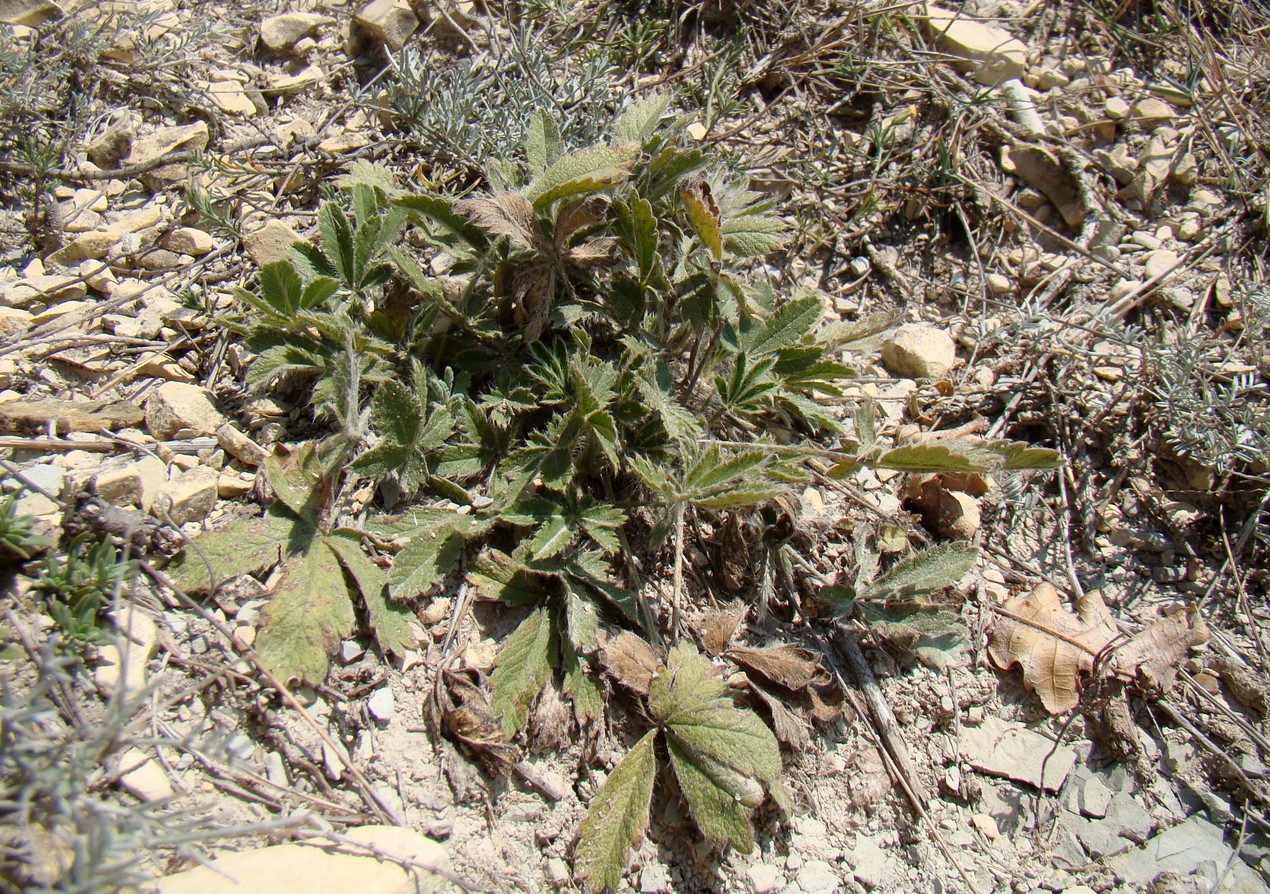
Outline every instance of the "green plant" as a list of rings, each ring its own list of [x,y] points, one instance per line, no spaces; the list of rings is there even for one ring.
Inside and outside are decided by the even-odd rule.
[[[628,850],[639,842],[647,828],[661,740],[680,791],[697,826],[711,843],[749,854],[754,848],[749,816],[769,796],[788,812],[790,805],[781,780],[781,758],[776,738],[755,713],[737,708],[710,663],[689,644],[680,644],[670,652],[665,665],[652,672],[645,692],[652,728],[630,749],[596,794],[580,827],[576,855],[578,875],[599,891],[618,886]]]
[[[113,543],[108,541],[91,543],[82,535],[72,541],[63,553],[56,551],[49,554],[28,573],[32,581],[30,590],[44,598],[47,610],[70,644],[79,645],[101,641],[103,634],[98,624],[100,612],[115,601],[123,584],[135,571],[135,562],[125,560]]]
[[[196,550],[185,551],[168,568],[177,584],[195,593],[214,591],[224,575],[234,576],[279,568],[270,602],[264,612],[256,647],[261,658],[281,679],[319,681],[326,676],[329,655],[356,626],[356,596],[360,598],[380,647],[399,654],[414,646],[407,622],[408,613],[386,600],[384,572],[367,558],[361,547],[361,533],[334,524],[335,482],[345,458],[336,439],[321,450],[310,441],[285,460],[271,456],[264,471],[277,499],[261,518],[245,520],[199,537]]]
[[[34,534],[32,518],[18,513],[17,494],[6,497],[0,503],[0,562],[27,562],[50,545],[47,539]]]
[[[583,726],[604,712],[606,692],[595,660],[605,628],[642,628],[649,637],[680,636],[684,557],[689,536],[752,516],[761,531],[775,529],[764,506],[828,458],[832,475],[846,476],[865,466],[913,471],[995,470],[1049,463],[1054,456],[1010,442],[944,442],[887,449],[878,442],[869,407],[848,418],[840,384],[854,373],[839,356],[893,322],[890,316],[852,325],[822,324],[823,304],[816,294],[781,298],[752,274],[756,261],[781,246],[785,226],[762,197],[736,182],[680,137],[686,122],[671,113],[666,96],[634,102],[606,128],[606,140],[571,150],[568,129],[541,108],[531,114],[518,158],[490,160],[481,192],[408,194],[382,169],[359,162],[339,181],[351,198],[351,215],[335,197],[319,211],[321,245],[298,247],[294,261],[270,265],[239,299],[249,312],[234,323],[258,355],[246,377],[254,389],[286,388],[312,403],[333,430],[301,448],[289,470],[270,463],[265,472],[279,499],[264,517],[196,540],[214,573],[254,573],[282,562],[282,572],[258,642],[262,657],[286,678],[322,679],[328,653],[355,624],[354,595],[359,591],[384,648],[396,648],[382,625],[407,601],[437,593],[456,568],[481,595],[520,607],[522,620],[502,644],[488,686],[501,748],[527,727],[535,699],[558,685]],[[694,817],[711,841],[739,846],[748,841],[747,810],[776,788],[779,754],[757,715],[731,707],[690,649],[680,645],[648,703]],[[588,834],[580,869],[599,887],[608,883],[643,825],[636,808],[625,825]],[[720,742],[683,731],[681,715],[714,718],[764,745],[743,762],[725,765],[708,756]],[[645,567],[653,567],[672,531],[670,606],[637,597],[631,543],[644,545]],[[378,484],[387,507],[403,500],[402,509],[335,526],[345,488],[362,477]],[[648,787],[653,744],[637,747],[619,799],[635,805]],[[211,587],[202,559],[189,550],[176,561],[178,581]],[[360,551],[364,543],[393,559],[386,575]],[[426,253],[419,258],[393,241],[405,228]],[[856,435],[837,452],[817,446],[822,435],[847,436]],[[775,532],[760,561],[781,557],[782,542]]]

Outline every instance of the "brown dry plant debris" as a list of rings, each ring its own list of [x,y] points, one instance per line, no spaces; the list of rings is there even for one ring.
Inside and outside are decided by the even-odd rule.
[[[989,654],[994,664],[1003,671],[1018,665],[1023,672],[1025,688],[1035,691],[1049,714],[1063,714],[1080,704],[1082,677],[1096,673],[1136,681],[1145,690],[1168,690],[1187,651],[1208,641],[1208,630],[1194,606],[1178,607],[1145,628],[1100,661],[1106,651],[1120,635],[1117,624],[1106,607],[1100,590],[1090,591],[1078,601],[1074,615],[1063,603],[1056,588],[1044,581],[1027,594],[1012,598],[997,608],[990,632]]]

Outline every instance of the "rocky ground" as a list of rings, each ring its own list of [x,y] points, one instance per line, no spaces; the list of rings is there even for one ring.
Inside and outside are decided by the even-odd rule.
[[[745,855],[698,846],[679,802],[659,804],[621,890],[775,892],[877,891],[1252,892],[1270,889],[1265,586],[1270,295],[1264,286],[1269,190],[1270,12],[1253,4],[1077,6],[980,0],[955,13],[885,3],[683,6],[639,43],[641,17],[619,6],[314,1],[244,7],[182,0],[83,3],[0,2],[6,108],[15,123],[0,145],[0,438],[6,490],[49,537],[111,529],[156,571],[190,537],[255,511],[266,495],[260,468],[274,446],[315,436],[305,409],[243,387],[251,356],[224,323],[238,310],[232,290],[314,233],[321,191],[357,160],[376,160],[418,186],[445,183],[438,133],[409,126],[401,97],[450,67],[493,53],[523,28],[546,48],[573,40],[610,54],[612,96],[670,88],[702,144],[720,148],[775,198],[795,237],[765,271],[777,290],[811,289],[824,297],[827,318],[852,321],[897,308],[904,317],[871,352],[846,358],[863,372],[850,397],[876,399],[885,437],[954,428],[1046,444],[1068,459],[1063,471],[959,484],[873,470],[803,490],[800,513],[817,533],[806,556],[825,575],[842,570],[856,519],[881,519],[920,540],[971,539],[984,557],[948,603],[971,633],[965,650],[936,669],[882,632],[853,627],[910,766],[896,769],[883,716],[854,696],[785,758],[795,815],[760,814],[757,852]],[[230,875],[268,880],[252,890],[572,890],[574,837],[589,800],[626,747],[616,734],[538,745],[506,780],[464,773],[421,714],[449,637],[453,591],[417,608],[418,653],[388,661],[367,637],[342,642],[327,681],[280,699],[249,658],[271,581],[238,577],[202,606],[183,602],[142,572],[110,616],[115,635],[88,649],[87,669],[59,688],[59,708],[120,731],[83,787],[108,801],[180,818],[199,833],[145,851],[137,867],[167,893],[232,890],[225,875],[188,867],[197,840]],[[1205,649],[1178,657],[1171,686],[1085,693],[1079,709],[1054,715],[987,651],[999,606],[1044,579],[1071,597],[1099,587],[1121,634],[1133,634],[1179,604],[1195,604],[1210,633]],[[32,689],[40,642],[56,628],[19,575],[5,597],[5,686]],[[487,672],[508,626],[497,607],[480,603],[464,621],[457,661]],[[0,884],[84,891],[63,845],[42,845],[45,862]],[[767,618],[750,636],[818,643]]]

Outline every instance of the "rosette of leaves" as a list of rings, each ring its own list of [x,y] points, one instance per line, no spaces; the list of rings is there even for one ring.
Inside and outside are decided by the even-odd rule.
[[[708,660],[685,642],[672,649],[663,667],[645,644],[631,655],[645,674],[628,674],[624,680],[644,695],[653,727],[630,749],[593,798],[579,830],[574,873],[595,891],[611,890],[620,883],[627,856],[647,832],[652,795],[659,765],[668,765],[693,820],[708,842],[749,854],[754,849],[750,816],[769,796],[786,812],[790,808],[781,778],[781,761],[777,739],[757,715],[736,705]]]

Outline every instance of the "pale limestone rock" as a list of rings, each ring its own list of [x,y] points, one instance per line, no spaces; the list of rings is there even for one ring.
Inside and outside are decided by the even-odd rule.
[[[11,307],[0,306],[0,337],[8,337],[25,331],[32,327],[33,314],[27,311]]]
[[[279,76],[273,79],[264,91],[268,95],[274,95],[308,93],[325,79],[325,72],[319,65],[308,65],[298,72]]]
[[[119,507],[132,506],[138,507],[142,506],[143,490],[142,476],[140,470],[130,463],[128,466],[111,468],[99,470],[92,478],[98,496],[107,503]]]
[[[346,894],[352,890],[360,894],[439,894],[451,889],[446,881],[421,869],[406,870],[396,863],[368,855],[351,854],[348,849],[312,844],[280,844],[252,851],[223,854],[206,865],[162,879],[157,886],[157,894],[252,894],[261,890],[262,879],[285,880],[285,889],[310,894]],[[383,853],[405,858],[419,864],[448,871],[450,858],[441,845],[408,829],[385,826],[366,826],[345,831],[345,836]]]
[[[63,17],[64,11],[58,4],[47,0],[0,0],[0,22],[9,25],[31,28],[59,20]]]
[[[157,625],[146,615],[131,605],[112,619],[120,635],[116,642],[103,645],[98,648],[99,663],[94,672],[94,681],[100,691],[111,698],[120,691],[121,684],[123,697],[134,697],[144,689],[146,681],[146,664],[156,651],[158,643]]]
[[[268,455],[267,451],[228,422],[217,428],[216,435],[218,444],[228,453],[245,465],[256,467],[263,464]]]
[[[1027,66],[1027,47],[1004,30],[973,21],[962,15],[930,5],[926,20],[927,26],[940,48],[964,61],[975,80],[986,86],[994,86],[1011,79],[1021,78]]]
[[[386,44],[390,50],[396,51],[401,49],[409,38],[419,26],[420,22],[407,0],[373,0],[354,16],[354,23],[364,32],[377,41]]]
[[[299,40],[315,32],[322,26],[331,24],[335,21],[329,16],[312,13],[290,12],[265,18],[260,24],[260,38],[263,45],[275,53],[289,52]]]
[[[46,258],[47,263],[63,266],[69,266],[85,260],[104,258],[110,250],[120,242],[124,233],[113,228],[98,230],[82,233]]]
[[[1017,176],[1030,186],[1045,195],[1056,207],[1069,227],[1079,229],[1083,222],[1085,212],[1079,198],[1078,186],[1073,177],[1053,153],[1039,146],[1024,145],[1004,146],[1001,151],[1001,165],[1004,170]]]
[[[287,224],[278,220],[271,220],[262,228],[246,235],[242,241],[250,257],[261,267],[273,262],[290,260],[291,255],[291,245],[304,240]]]
[[[194,150],[205,149],[210,138],[207,122],[200,120],[188,125],[161,127],[143,137],[133,138],[129,152],[123,160],[128,165],[153,161],[179,149]]]
[[[108,295],[112,293],[117,281],[114,273],[108,264],[96,259],[88,259],[80,263],[78,267],[78,275],[83,278],[88,288],[98,293]]]
[[[221,499],[238,499],[250,493],[254,486],[254,480],[242,478],[236,475],[222,472],[217,479],[217,496]]]
[[[111,228],[124,233],[137,233],[163,223],[164,219],[163,207],[156,204],[150,204],[138,210],[121,215],[112,223]]]
[[[140,477],[141,483],[141,497],[138,506],[148,512],[154,506],[167,484],[169,477],[167,465],[159,457],[147,455],[133,462],[132,467]]]
[[[8,307],[25,308],[33,304],[44,304],[83,299],[87,294],[87,286],[77,277],[49,274],[42,274],[26,277],[15,282],[7,283],[0,287],[0,304]]]
[[[951,371],[956,361],[955,344],[949,334],[929,324],[915,323],[901,326],[894,334],[883,343],[881,354],[882,362],[892,374],[906,378],[931,378],[944,376]]]
[[[1149,97],[1140,100],[1132,106],[1131,114],[1132,120],[1144,128],[1153,129],[1171,123],[1176,116],[1176,110],[1170,105],[1162,100],[1153,97]]]
[[[1163,275],[1179,261],[1179,255],[1171,250],[1161,249],[1152,252],[1146,257],[1144,268],[1144,275],[1149,280]]]
[[[109,128],[91,142],[87,148],[88,159],[101,168],[108,169],[117,167],[122,159],[129,154],[136,132],[136,119],[129,115]]]
[[[230,79],[211,81],[206,85],[205,89],[215,105],[227,114],[245,117],[250,117],[256,114],[258,110],[242,86],[238,81]]]
[[[216,407],[207,391],[197,386],[178,382],[168,382],[157,388],[146,402],[146,425],[150,433],[159,440],[173,439],[183,432],[193,433],[185,436],[213,435],[219,427],[227,421]]]
[[[79,315],[94,307],[97,302],[80,300],[72,300],[50,305],[44,310],[34,315],[32,323],[36,327],[56,320],[61,320]]]
[[[162,241],[163,247],[176,253],[200,257],[207,254],[216,248],[215,240],[207,233],[202,230],[192,227],[180,227],[167,234]]]
[[[163,800],[174,796],[174,790],[162,766],[139,748],[130,748],[121,755],[119,760],[120,786],[139,800],[148,803]]]
[[[219,491],[219,473],[212,469],[204,467],[196,467],[171,479],[160,492],[157,506],[165,510],[173,522],[179,525],[194,521],[203,521],[215,507]]]
[[[1120,121],[1128,117],[1131,111],[1131,106],[1127,101],[1117,95],[1109,98],[1104,102],[1104,111],[1108,117],[1114,121]]]

